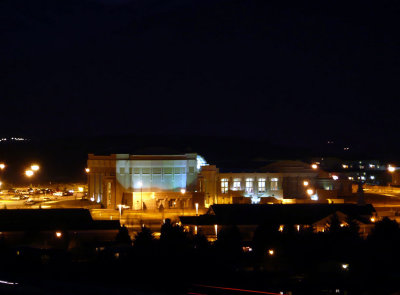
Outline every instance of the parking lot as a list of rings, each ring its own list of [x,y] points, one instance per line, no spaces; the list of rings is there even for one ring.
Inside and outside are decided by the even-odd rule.
[[[0,196],[0,209],[13,209],[44,208],[58,208],[60,204],[69,201],[74,201],[81,200],[85,197],[83,192],[60,192],[48,190],[40,189],[32,190],[1,191]]]

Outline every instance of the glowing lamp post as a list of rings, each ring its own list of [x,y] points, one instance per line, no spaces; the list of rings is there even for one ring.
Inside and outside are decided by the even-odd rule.
[[[311,165],[312,169],[316,170],[314,169],[318,169],[318,165],[315,163],[314,163]]]
[[[182,210],[182,215],[184,215],[185,200],[183,199],[181,200]],[[185,195],[186,191],[186,190],[185,188],[181,188],[180,193],[181,191],[182,196]]]
[[[0,163],[0,170],[4,170],[6,166],[4,163]]]
[[[40,168],[40,166],[36,164],[32,164],[30,168],[31,168],[31,170],[35,172],[39,170]]]
[[[197,217],[198,215],[199,204],[197,203],[195,203],[196,215]]]
[[[137,184],[140,189],[141,193],[141,209],[143,212],[143,204],[142,191],[143,185],[142,181],[139,181],[138,184]]]
[[[119,204],[117,205],[119,209],[119,217],[121,223],[122,209],[122,204]]]
[[[391,182],[393,182],[393,174],[396,170],[396,167],[392,166],[393,165],[388,165],[388,168],[387,168],[390,173],[392,174],[391,177]],[[391,184],[392,183],[389,183],[389,188]]]
[[[25,170],[25,175],[30,178],[31,177],[35,174],[34,173],[32,170]]]

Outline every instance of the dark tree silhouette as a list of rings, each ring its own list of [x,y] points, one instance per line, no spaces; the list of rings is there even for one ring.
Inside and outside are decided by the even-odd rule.
[[[122,226],[119,231],[115,239],[117,243],[129,245],[132,245],[132,241],[129,235],[128,229],[124,226]]]
[[[155,239],[152,231],[147,227],[143,226],[140,232],[135,235],[135,238],[133,244],[135,249],[143,251],[143,250],[147,250],[150,248],[154,247],[155,243]]]

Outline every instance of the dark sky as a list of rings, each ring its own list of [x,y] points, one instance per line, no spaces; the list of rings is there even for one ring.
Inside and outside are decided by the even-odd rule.
[[[301,144],[334,140],[349,144],[400,144],[397,133],[400,121],[397,106],[399,95],[399,1],[331,1],[201,0],[67,0],[28,1],[2,0],[0,4],[0,94],[1,98],[0,135],[39,137],[54,136],[120,134],[161,134],[165,133],[184,134],[225,135],[266,139],[272,141]]]

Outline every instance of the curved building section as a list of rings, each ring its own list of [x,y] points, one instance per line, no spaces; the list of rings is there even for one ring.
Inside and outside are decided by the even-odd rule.
[[[190,206],[191,193],[196,189],[199,170],[206,163],[203,158],[195,154],[171,155],[143,155],[113,154],[105,156],[89,154],[87,165],[89,169],[88,178],[89,197],[101,204],[106,208],[116,208],[120,205],[128,206],[133,209],[146,209],[171,208],[185,206]]]

